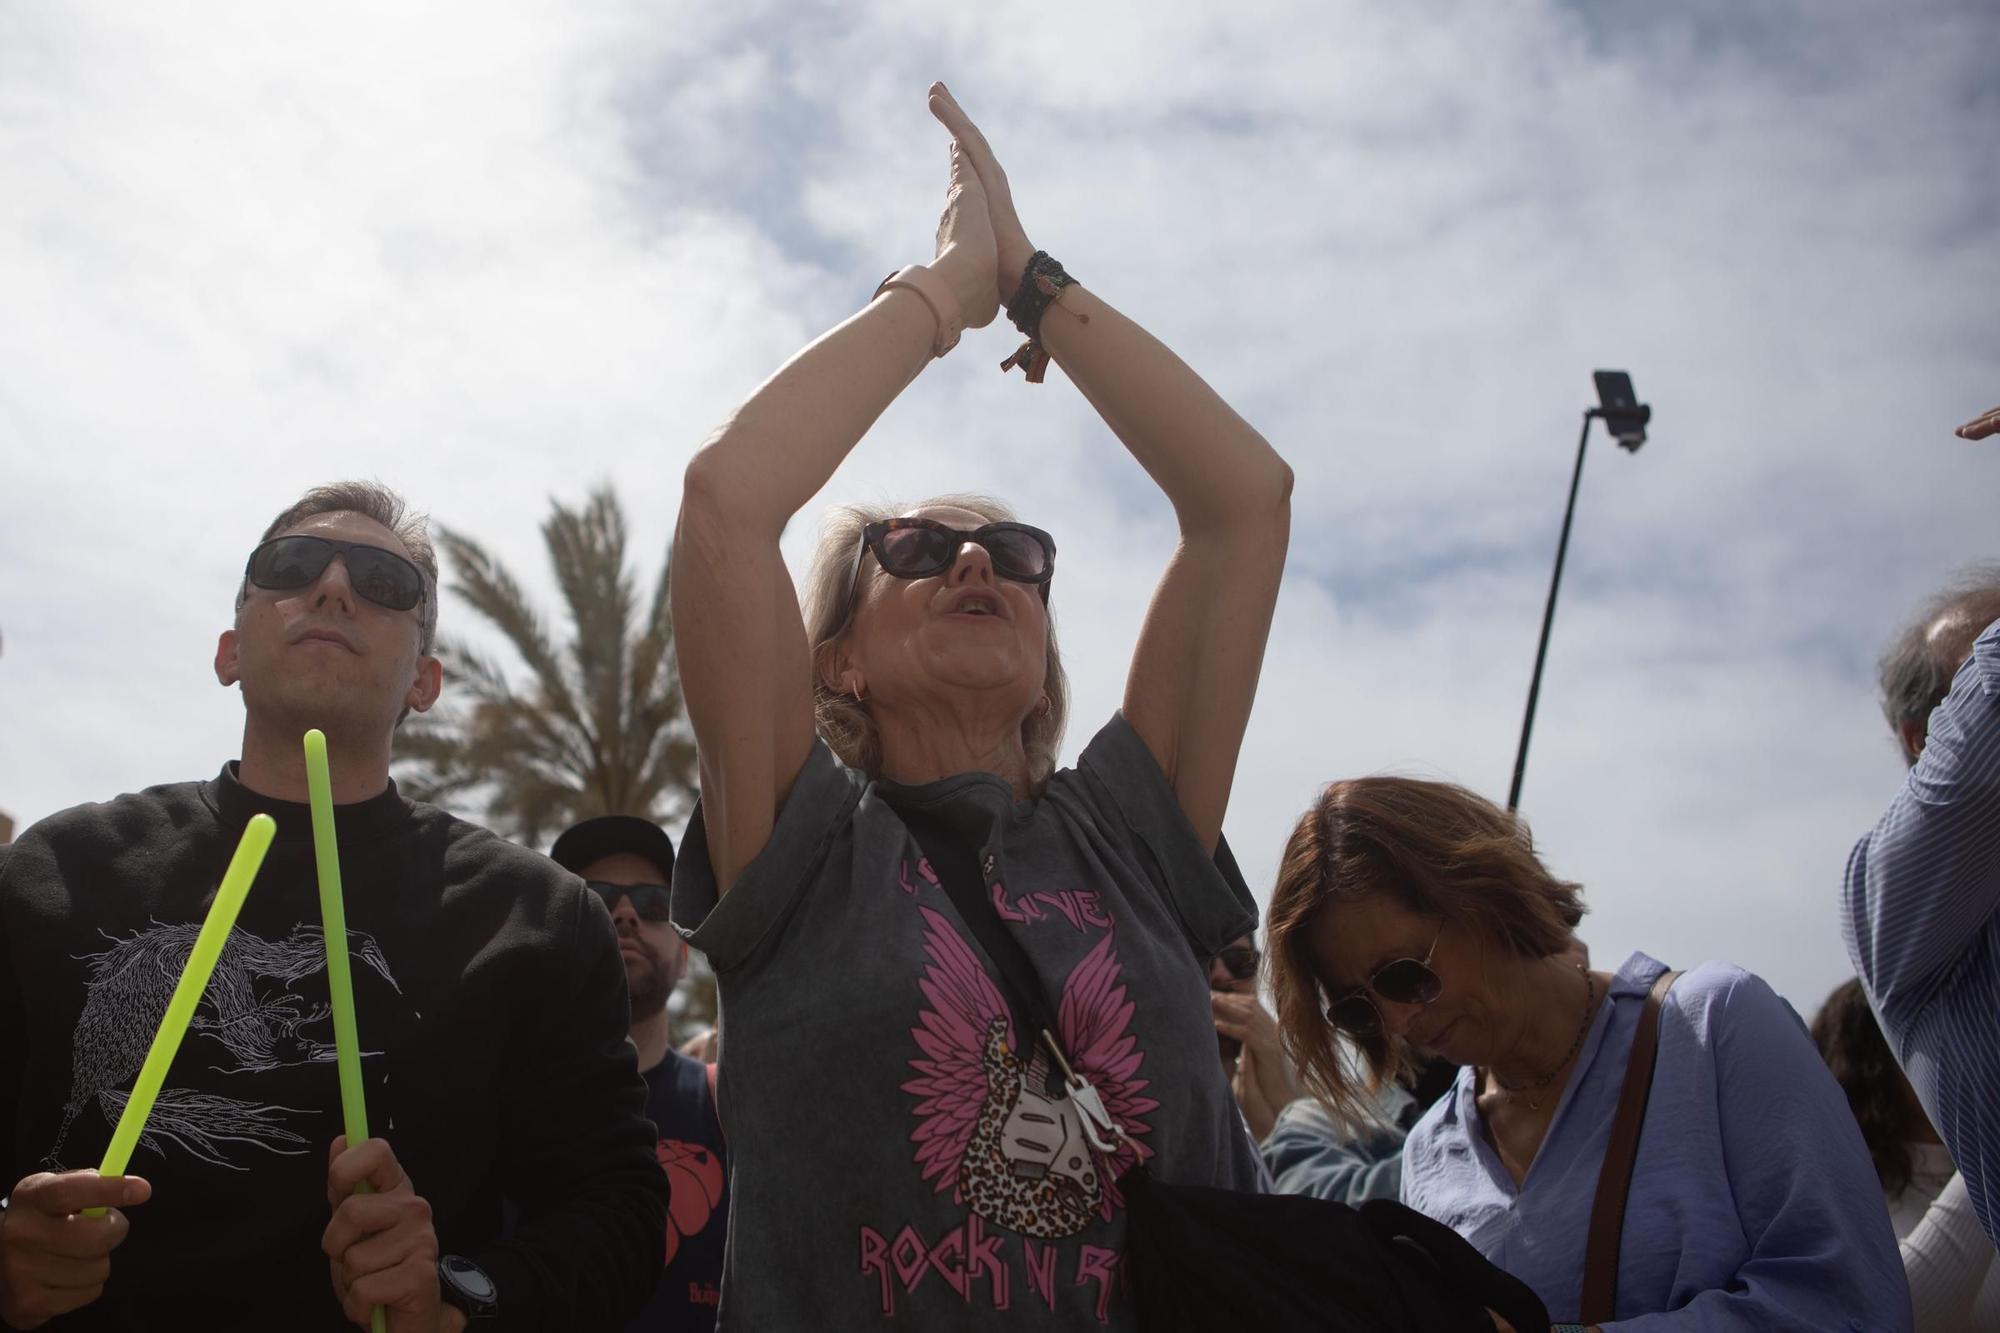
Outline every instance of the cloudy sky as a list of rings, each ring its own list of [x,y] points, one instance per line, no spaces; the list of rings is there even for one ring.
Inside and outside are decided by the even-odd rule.
[[[1657,416],[1643,452],[1592,442],[1523,804],[1551,865],[1588,886],[1596,956],[1728,957],[1766,975],[1806,1011],[1847,971],[1834,917],[1841,862],[1901,778],[1872,690],[1872,661],[1912,604],[1964,562],[1994,556],[2000,449],[1955,441],[1949,427],[2000,400],[2000,10],[1969,0],[1552,4],[1549,0],[1086,5],[1060,15],[911,3],[156,5],[18,0],[0,8],[0,802],[23,824],[78,801],[212,772],[237,744],[241,705],[209,669],[243,557],[269,516],[314,481],[375,475],[505,556],[554,610],[535,524],[604,479],[626,498],[649,574],[668,538],[685,459],[736,400],[803,342],[854,310],[886,271],[928,257],[947,156],[923,89],[941,76],[990,132],[1034,240],[1177,349],[1279,447],[1298,473],[1292,560],[1227,828],[1261,897],[1291,822],[1326,779],[1381,770],[1451,777],[1504,800],[1579,420],[1596,366],[1628,367]],[[1172,544],[1171,512],[1059,373],[1037,390],[995,373],[1012,332],[992,328],[925,373],[835,478],[823,500],[984,488],[1057,533],[1064,556],[1056,603],[1078,689],[1072,752],[1115,705],[1143,597]],[[813,535],[809,514],[787,539],[796,560]]]

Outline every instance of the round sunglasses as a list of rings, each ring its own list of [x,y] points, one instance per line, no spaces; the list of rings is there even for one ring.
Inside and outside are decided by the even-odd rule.
[[[670,892],[667,887],[656,884],[625,885],[598,881],[586,881],[587,887],[601,899],[609,911],[615,908],[619,898],[629,898],[635,912],[641,919],[655,923],[663,923],[670,920]]]
[[[1359,1037],[1371,1037],[1383,1031],[1383,1018],[1373,996],[1392,1003],[1407,1005],[1427,1005],[1437,999],[1443,988],[1442,981],[1429,965],[1444,928],[1442,924],[1423,958],[1402,958],[1383,963],[1359,986],[1336,999],[1324,1001],[1324,1016],[1330,1024]]]
[[[312,587],[337,555],[345,561],[351,586],[360,597],[395,612],[413,609],[424,599],[425,581],[415,564],[395,553],[375,546],[306,535],[277,537],[256,547],[246,565],[245,577],[253,586],[272,591],[292,591]]]
[[[1038,586],[1046,604],[1056,550],[1052,536],[1042,529],[1015,522],[992,522],[970,530],[958,529],[928,518],[905,517],[871,522],[862,529],[861,547],[856,556],[855,582],[858,587],[861,554],[872,551],[884,571],[898,578],[915,579],[939,575],[951,567],[965,543],[979,544],[988,554],[995,574],[1008,580]]]

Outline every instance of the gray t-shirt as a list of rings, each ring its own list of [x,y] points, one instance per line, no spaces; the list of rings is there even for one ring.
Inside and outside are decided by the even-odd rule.
[[[865,778],[816,742],[764,850],[719,901],[698,811],[675,869],[673,917],[718,972],[722,1019],[719,1107],[728,1142],[731,1198],[720,1327],[733,1329],[1131,1327],[1134,1315],[1119,1274],[1126,1221],[1115,1179],[1131,1161],[1128,1149],[1107,1160],[1082,1139],[1074,1106],[1047,1086],[990,966],[891,804],[935,814],[974,845],[993,903],[1040,973],[1066,1051],[1164,1181],[1258,1189],[1259,1164],[1217,1060],[1204,960],[1255,927],[1255,906],[1224,844],[1212,858],[1201,846],[1150,751],[1116,714],[1071,769],[1059,771],[1038,800],[1018,802],[998,775],[970,772],[914,788]]]

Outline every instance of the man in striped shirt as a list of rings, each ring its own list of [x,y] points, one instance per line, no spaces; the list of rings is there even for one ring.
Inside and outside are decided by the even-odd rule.
[[[1911,769],[1904,786],[1876,827],[1859,841],[1847,862],[1842,933],[1885,1034],[1957,1165],[1986,1234],[2000,1244],[2000,565],[1973,570],[1928,607],[1883,660],[1884,706]]]

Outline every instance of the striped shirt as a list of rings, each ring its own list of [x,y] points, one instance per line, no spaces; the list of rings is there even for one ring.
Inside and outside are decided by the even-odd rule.
[[[1843,905],[1843,935],[1881,1027],[1965,1180],[1975,1211],[1986,1234],[2000,1244],[2000,621],[1984,630],[1945,699],[1931,714],[1926,746],[1895,800],[1875,828],[1858,842],[1847,864]]]

